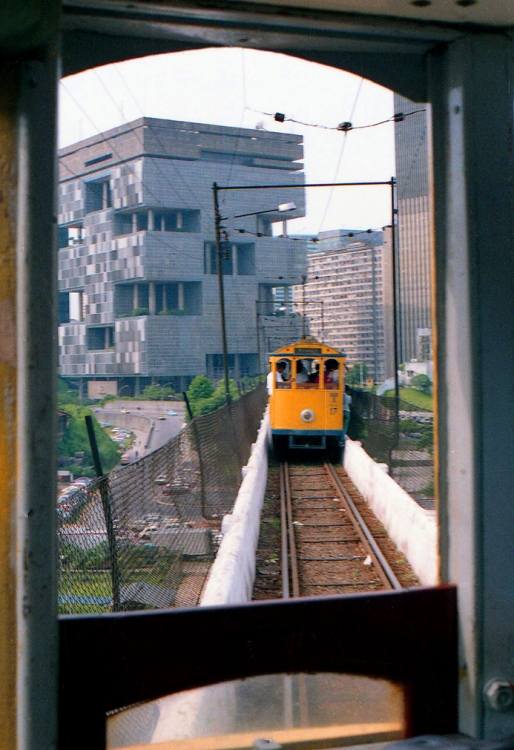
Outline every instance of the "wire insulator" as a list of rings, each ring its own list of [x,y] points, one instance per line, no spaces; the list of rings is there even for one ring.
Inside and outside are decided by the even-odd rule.
[[[337,130],[339,131],[346,132],[350,131],[353,127],[352,123],[350,122],[342,122],[337,126]]]
[[[277,112],[274,116],[275,121],[282,123],[285,121],[285,115],[282,113]]]
[[[395,113],[393,117],[393,121],[396,122],[403,122],[405,118],[405,117],[404,113],[400,112],[401,113]]]

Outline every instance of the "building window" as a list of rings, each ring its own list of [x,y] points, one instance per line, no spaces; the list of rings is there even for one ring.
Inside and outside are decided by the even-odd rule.
[[[237,260],[237,275],[255,275],[255,245],[249,243],[236,246]]]
[[[140,231],[179,232],[188,233],[200,231],[200,210],[178,210],[174,209],[154,210],[153,209],[134,212],[120,212],[115,214],[114,221],[114,235],[121,235],[133,233]]]
[[[110,326],[105,326],[101,327],[91,327],[87,329],[87,347],[89,351],[107,350],[113,348],[114,348],[114,327]]]
[[[217,254],[216,243],[210,242],[206,242],[204,245],[204,272],[208,275],[214,275],[218,273]],[[221,249],[222,253],[222,271],[223,275],[233,275],[233,262],[231,248],[232,247],[230,243],[222,243]]]
[[[88,182],[85,183],[85,188],[86,198],[85,202],[86,206],[86,213],[89,213],[106,209],[112,207],[112,202],[109,178],[103,178],[105,179]]]
[[[58,247],[59,249],[77,245],[83,244],[84,240],[84,231],[81,223],[76,225],[63,227],[62,225],[58,229]]]
[[[153,226],[155,231],[176,232],[183,232],[188,233],[200,231],[200,210],[187,210],[169,209],[163,210],[159,209],[154,212],[154,219]]]
[[[202,282],[160,282],[144,282],[125,284],[117,284],[115,288],[115,314],[117,318],[150,315],[202,315]]]
[[[86,304],[86,296],[82,290],[73,292],[59,292],[59,300],[58,319],[59,325],[71,322],[80,322],[85,320]]]
[[[251,243],[238,244],[225,242],[221,244],[222,260],[222,269],[223,275],[255,275],[255,245]],[[218,273],[217,258],[217,251],[215,242],[206,242],[204,245],[204,273],[208,275],[214,275]]]

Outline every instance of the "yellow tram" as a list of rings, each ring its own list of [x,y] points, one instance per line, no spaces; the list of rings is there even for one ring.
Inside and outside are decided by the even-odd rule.
[[[312,337],[306,338],[270,353],[270,370],[267,383],[270,406],[271,428],[273,443],[277,450],[303,448],[337,451],[343,444],[349,413],[344,411],[344,380],[345,354],[331,347],[322,344]]]

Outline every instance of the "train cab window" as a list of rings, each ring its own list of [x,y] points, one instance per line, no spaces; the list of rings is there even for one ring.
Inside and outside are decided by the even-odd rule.
[[[386,680],[346,674],[326,673],[265,675],[227,682],[185,691],[120,712],[107,719],[107,750],[121,747],[128,748],[148,743],[171,743],[166,747],[194,746],[208,748],[251,747],[255,739],[267,736],[280,745],[327,747],[345,746],[397,740],[404,736],[406,711],[404,692],[401,686]]]

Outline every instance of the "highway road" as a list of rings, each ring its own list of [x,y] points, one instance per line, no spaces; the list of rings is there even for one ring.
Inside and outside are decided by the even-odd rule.
[[[104,422],[131,430],[135,435],[135,439],[131,447],[126,452],[133,461],[156,450],[178,434],[184,425],[185,404],[181,402],[169,401],[133,401],[118,400],[108,402],[105,407],[93,409],[98,422]]]

